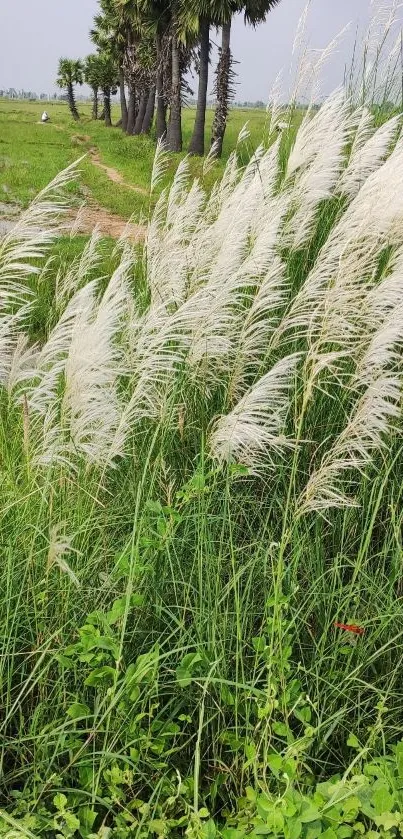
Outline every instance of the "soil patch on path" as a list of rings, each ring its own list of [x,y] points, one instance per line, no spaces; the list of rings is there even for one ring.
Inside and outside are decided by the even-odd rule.
[[[98,228],[102,235],[117,239],[125,235],[130,242],[137,243],[144,241],[146,230],[144,226],[127,221],[119,216],[111,213],[90,199],[79,211],[72,209],[68,214],[68,220],[62,225],[62,229],[68,236],[73,233],[91,235],[94,229]],[[13,229],[21,212],[21,207],[0,202],[0,238]]]
[[[0,236],[6,235],[14,226],[21,212],[21,208],[19,204],[5,203],[0,201]]]
[[[144,226],[127,221],[119,216],[110,212],[93,201],[89,201],[79,210],[78,214],[73,210],[71,214],[71,219],[66,226],[66,231],[74,231],[78,233],[90,235],[96,227],[102,235],[117,239],[125,234],[128,240],[135,243],[144,241],[146,230]]]

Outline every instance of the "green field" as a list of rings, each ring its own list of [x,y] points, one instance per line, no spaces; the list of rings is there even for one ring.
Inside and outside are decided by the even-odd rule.
[[[4,203],[20,202],[23,207],[62,169],[94,147],[98,149],[103,164],[115,168],[129,185],[148,191],[156,143],[149,137],[126,137],[119,128],[106,129],[103,122],[95,122],[90,118],[91,106],[80,103],[81,122],[77,123],[72,120],[67,105],[50,103],[45,105],[52,121],[47,125],[38,124],[44,103],[0,100],[0,196]],[[147,197],[124,188],[117,188],[100,169],[94,166],[87,158],[80,165],[82,183],[100,205],[124,218],[147,216],[150,208]],[[246,157],[264,138],[266,115],[265,111],[233,110],[230,117],[224,151],[224,161],[215,165],[207,178],[210,185],[223,170],[223,164],[236,143],[237,136],[247,121],[252,139],[243,152]],[[185,109],[183,121],[184,133],[184,150],[188,145],[193,127],[194,110]],[[202,168],[200,161],[192,160],[192,173],[200,176]],[[206,134],[208,138],[212,119],[212,111],[208,111]],[[177,164],[176,156],[172,154],[171,178]],[[119,119],[119,107],[113,106],[113,120]]]

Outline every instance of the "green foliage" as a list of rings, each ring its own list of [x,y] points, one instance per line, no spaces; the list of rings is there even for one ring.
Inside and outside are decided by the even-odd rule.
[[[66,88],[70,85],[83,84],[84,79],[82,62],[79,60],[74,60],[66,58],[59,58],[58,74],[56,82],[61,89]]]
[[[97,89],[102,87],[102,72],[100,58],[99,54],[91,54],[86,57],[84,64],[84,74],[86,83],[91,87]]]
[[[183,779],[171,769],[173,746],[187,721],[182,715],[177,722],[162,723],[155,713],[158,705],[152,705],[149,713],[136,713],[142,685],[158,678],[158,654],[154,650],[110,683],[109,689],[102,681],[88,682],[99,693],[95,704],[120,681],[119,706],[126,703],[132,708],[132,723],[141,734],[137,747],[130,747],[124,757],[105,756],[98,770],[94,760],[94,743],[79,723],[89,726],[90,708],[77,702],[67,710],[67,716],[77,723],[75,734],[78,743],[82,739],[79,764],[70,761],[67,778],[54,774],[40,788],[39,804],[35,802],[33,787],[27,786],[23,794],[14,791],[14,806],[7,811],[0,811],[0,836],[10,839],[20,836],[95,839],[128,839],[132,837],[186,837],[190,839],[240,839],[266,836],[278,839],[360,839],[361,835],[371,839],[403,836],[403,781],[402,768],[403,740],[384,758],[368,759],[361,754],[359,762],[342,777],[337,775],[315,784],[307,782],[300,770],[274,753],[268,760],[263,783],[246,786],[243,796],[223,808],[214,808],[211,789],[206,791],[206,806],[194,807],[194,782],[192,778]],[[76,646],[76,653],[82,661],[82,648],[87,649],[93,623],[79,631],[81,641]],[[107,617],[100,614],[87,619],[108,625]],[[154,774],[153,784],[145,784],[144,770]],[[97,643],[92,649],[105,649]],[[143,764],[145,752],[149,762]],[[91,804],[88,796],[92,788]]]

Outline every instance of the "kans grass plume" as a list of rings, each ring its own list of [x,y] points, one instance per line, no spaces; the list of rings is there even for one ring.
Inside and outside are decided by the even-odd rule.
[[[99,234],[95,231],[81,255],[58,280],[53,305],[60,318],[40,347],[33,345],[23,328],[34,294],[27,280],[31,256],[43,256],[54,235],[65,206],[58,193],[73,177],[70,168],[41,195],[1,246],[0,287],[3,291],[0,325],[0,378],[10,394],[26,401],[33,461],[42,469],[55,463],[76,468],[80,461],[104,470],[137,449],[147,431],[180,420],[180,437],[184,441],[187,427],[206,433],[210,454],[218,464],[239,462],[257,474],[288,462],[296,445],[302,453],[309,437],[311,474],[301,476],[300,507],[306,511],[347,503],[346,481],[368,468],[398,419],[403,314],[401,305],[403,229],[403,142],[399,139],[400,117],[394,116],[376,129],[371,111],[338,89],[317,112],[309,108],[298,131],[290,126],[266,148],[261,144],[245,167],[238,162],[239,147],[247,133],[246,127],[222,177],[207,195],[201,182],[191,182],[188,159],[181,161],[170,189],[163,189],[150,222],[142,261],[136,263],[136,273],[142,269],[141,284],[134,281],[136,255],[123,241],[114,254],[121,262],[100,297],[100,281],[89,280],[99,265]],[[310,405],[325,394],[344,403],[337,423],[332,415],[313,431],[303,428]],[[153,171],[152,190],[160,188],[169,163],[165,147],[159,143]],[[292,261],[314,242],[320,231],[322,241],[313,261],[300,259],[297,272]],[[333,224],[319,231],[325,206],[332,206]],[[284,162],[284,132],[293,138]]]

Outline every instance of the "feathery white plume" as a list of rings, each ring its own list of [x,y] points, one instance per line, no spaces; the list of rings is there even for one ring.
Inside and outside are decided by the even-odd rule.
[[[215,423],[209,438],[209,447],[211,455],[220,462],[239,463],[249,467],[256,474],[273,463],[274,455],[280,455],[285,449],[293,447],[294,443],[283,435],[285,419],[289,408],[290,392],[299,355],[295,354],[282,359],[246,393],[229,415],[220,417]]]
[[[275,130],[279,125],[284,112],[284,108],[281,104],[282,80],[282,72],[280,71],[277,76],[270,91],[267,108],[267,112],[270,117],[268,132],[269,139],[273,134]],[[289,127],[289,120],[284,120],[285,127]]]
[[[93,281],[85,286],[72,298],[39,354],[32,372],[32,378],[37,380],[27,391],[28,403],[31,411],[43,417],[49,414],[49,410],[58,402],[61,382],[61,378],[64,373],[74,328],[77,318],[83,319],[93,310],[97,281]]]
[[[77,576],[67,562],[65,556],[73,551],[72,545],[73,537],[67,536],[62,532],[65,530],[65,523],[60,523],[53,526],[50,531],[47,567],[48,572],[55,566],[63,573],[67,575],[75,586],[79,588],[80,584]]]
[[[41,269],[32,264],[32,260],[42,260],[49,246],[62,231],[62,224],[71,201],[66,195],[65,187],[75,179],[78,160],[61,173],[43,190],[39,194],[27,209],[23,212],[13,228],[0,241],[0,294],[6,293],[3,287],[7,284],[11,289],[31,274],[39,274]]]
[[[354,506],[357,502],[345,494],[344,487],[351,482],[351,472],[356,471],[362,474],[372,462],[375,453],[383,449],[387,444],[386,440],[392,421],[400,417],[401,382],[400,377],[395,375],[383,375],[373,381],[359,401],[346,427],[334,444],[324,457],[320,466],[310,478],[303,494],[300,498],[297,507],[298,516],[310,511],[322,511],[332,507]]]
[[[89,462],[103,466],[110,462],[110,451],[112,442],[116,442],[116,431],[119,427],[122,408],[116,387],[118,378],[126,371],[121,349],[116,340],[128,308],[129,291],[126,279],[131,266],[131,258],[124,258],[112,277],[96,311],[86,310],[78,314],[75,320],[65,371],[65,390],[63,398],[62,413],[68,422],[71,441],[76,451],[84,454]],[[114,454],[124,454],[115,448]]]
[[[403,176],[403,144],[398,144],[388,159],[368,177],[357,195],[333,229],[319,254],[315,265],[297,294],[279,330],[278,339],[286,331],[314,334],[323,333],[323,323],[326,324],[326,341],[344,344],[351,341],[352,334],[359,336],[367,310],[362,301],[370,290],[380,255],[386,244],[401,244],[403,239],[401,220],[403,216],[403,192],[400,188],[400,180]],[[328,315],[323,320],[324,310]]]
[[[363,356],[358,365],[356,372],[356,379],[360,382],[365,382],[372,381],[378,375],[392,367],[399,368],[401,364],[403,341],[403,305],[401,304],[395,308],[391,314],[374,334]]]
[[[165,140],[163,138],[158,140],[156,150],[154,157],[150,189],[152,195],[163,179],[168,169],[170,159]]]
[[[74,260],[64,275],[59,275],[57,279],[55,294],[55,301],[58,309],[62,309],[68,302],[88,277],[89,271],[94,271],[99,265],[101,260],[100,245],[101,235],[98,228],[95,228],[90,238],[85,245],[81,255]]]
[[[385,123],[372,134],[373,116],[364,108],[361,122],[353,146],[349,162],[340,179],[340,191],[352,198],[357,194],[360,188],[367,178],[380,166],[387,155],[393,140],[396,136],[400,121],[400,116],[394,117]],[[362,142],[368,134],[366,141]]]
[[[146,248],[147,274],[153,304],[158,305],[163,302],[180,304],[186,295],[192,260],[193,235],[201,218],[205,203],[205,195],[196,180],[188,192],[184,191],[174,199],[175,211],[172,207],[168,198],[168,208],[165,220],[165,198],[161,201],[148,232]]]
[[[27,334],[19,333],[15,341],[13,351],[10,360],[9,368],[7,372],[6,387],[10,396],[22,383],[30,380],[39,354],[38,346],[30,344]]]
[[[11,393],[14,386],[20,380],[18,371],[22,373],[22,369],[26,367],[27,356],[24,354],[27,349],[28,340],[25,336],[22,330],[30,312],[29,304],[17,310],[14,314],[9,314],[5,313],[0,316],[0,383]],[[20,356],[21,368],[18,362],[19,355]]]
[[[312,1],[313,0],[307,0],[307,2],[303,9],[302,13],[299,18],[297,25],[296,32],[293,43],[292,52],[292,56],[300,49],[303,44],[305,36],[308,17]]]
[[[344,118],[347,108],[344,91],[336,90],[325,102],[312,118],[309,111],[305,116],[297,135],[287,163],[286,179],[290,178],[297,170],[308,166],[327,144],[329,127],[340,123],[340,113]]]
[[[238,147],[249,140],[250,138],[249,122],[246,122],[242,128],[238,135],[237,142],[237,147]]]
[[[279,258],[275,258],[272,265],[268,271],[252,300],[251,306],[243,315],[236,351],[235,358],[228,388],[228,393],[231,400],[235,398],[240,399],[245,391],[247,383],[258,371],[265,357],[270,337],[277,323],[289,293],[289,282],[285,271],[285,267]]]

